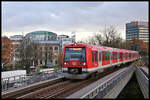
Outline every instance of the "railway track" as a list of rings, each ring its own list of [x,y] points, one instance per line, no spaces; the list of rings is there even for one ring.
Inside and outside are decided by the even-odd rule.
[[[56,84],[51,85],[48,87],[43,88],[39,90],[35,91],[32,92],[21,96],[16,97],[17,99],[21,99],[34,98],[34,99],[37,98],[41,98],[39,99],[45,98],[43,99],[54,98],[63,98],[73,93],[86,86],[99,79],[107,75],[120,69],[121,69],[119,66],[118,68],[112,69],[107,69],[107,71],[102,72],[104,73],[100,73],[96,75],[94,76],[96,77],[92,77],[86,80],[69,80],[60,82]]]
[[[37,82],[34,86],[33,84],[30,86],[23,87],[22,89],[16,89],[16,90],[5,93],[3,93],[1,94],[2,98],[2,99],[11,98],[16,98],[24,95],[38,90],[49,86],[60,82],[65,81],[61,79],[61,78],[59,79],[55,79],[51,81],[49,81],[49,80],[44,82],[38,83]]]

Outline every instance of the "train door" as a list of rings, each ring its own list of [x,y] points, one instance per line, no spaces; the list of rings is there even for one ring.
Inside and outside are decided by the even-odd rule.
[[[121,51],[119,55],[121,56],[119,58],[121,59],[118,61],[122,62],[123,60],[123,53]]]
[[[101,50],[99,50],[99,67],[101,67],[101,63],[102,65],[101,61],[102,62]]]
[[[108,63],[106,64],[110,64],[110,51],[108,51],[107,54],[108,58],[107,61]]]
[[[100,52],[102,53],[102,65],[103,67],[106,63],[106,52],[104,51]]]
[[[94,50],[92,52],[92,67],[95,67],[93,68],[98,67],[98,51]]]
[[[121,62],[120,61],[120,52],[117,52],[117,63]]]
[[[106,54],[105,65],[107,65],[109,61],[108,58],[108,51],[104,52],[106,53],[105,56]]]
[[[112,55],[112,59],[110,60],[112,60],[112,64],[116,62],[114,60],[115,54],[113,51],[111,57]]]
[[[112,51],[110,51],[110,63],[112,66]]]

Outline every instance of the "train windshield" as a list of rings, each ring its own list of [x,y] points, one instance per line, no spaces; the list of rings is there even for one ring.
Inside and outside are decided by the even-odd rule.
[[[64,60],[66,61],[75,60],[85,61],[86,60],[85,57],[86,59],[85,54],[85,47],[66,47],[65,50],[65,56]]]

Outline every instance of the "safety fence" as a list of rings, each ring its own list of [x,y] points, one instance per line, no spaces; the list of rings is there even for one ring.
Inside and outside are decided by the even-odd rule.
[[[139,84],[141,90],[144,97],[145,98],[149,98],[149,77],[150,76],[146,75],[146,73],[142,73],[144,72],[139,68],[141,67],[136,67],[135,73]]]
[[[126,70],[122,70],[116,74],[114,75],[110,78],[106,80],[102,83],[100,84],[92,90],[87,93],[81,97],[79,98],[116,98],[119,94],[123,88],[125,86],[132,76],[134,71],[134,68],[132,67],[127,68]],[[120,87],[116,87],[120,85],[121,85]]]
[[[38,82],[46,80],[55,78],[61,76],[62,76],[62,71],[60,70],[55,70],[51,72],[47,71],[44,71],[44,72],[31,75],[31,74],[26,75],[22,75],[10,77],[4,78],[1,79],[1,83],[2,91],[8,90],[12,88],[16,88],[32,84]]]

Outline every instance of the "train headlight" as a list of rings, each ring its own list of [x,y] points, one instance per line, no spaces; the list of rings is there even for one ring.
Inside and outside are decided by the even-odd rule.
[[[84,65],[86,65],[85,61],[83,64]]]
[[[67,65],[66,61],[64,64],[65,65]]]
[[[82,63],[79,64],[86,66],[85,65],[87,64],[84,62]]]
[[[64,65],[68,65],[67,61],[66,63],[65,61]]]

